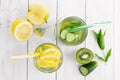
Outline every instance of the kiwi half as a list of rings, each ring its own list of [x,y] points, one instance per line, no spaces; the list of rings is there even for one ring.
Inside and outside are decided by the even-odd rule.
[[[76,54],[76,58],[78,63],[82,64],[86,64],[90,62],[91,62],[94,57],[94,56],[93,52],[89,49],[85,48],[82,48],[78,50]]]

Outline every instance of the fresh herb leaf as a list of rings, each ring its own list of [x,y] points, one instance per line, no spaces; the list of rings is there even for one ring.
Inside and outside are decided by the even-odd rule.
[[[104,38],[106,34],[106,30],[103,34],[103,32],[101,28],[98,33],[94,31],[93,32],[97,40],[97,42],[101,50],[104,50],[105,48]],[[105,58],[103,58],[97,54],[95,54],[97,58],[105,62],[107,62],[109,58],[111,55],[111,49],[107,52],[107,56],[106,54]]]
[[[103,50],[105,49],[104,39],[105,38],[101,37],[97,39],[100,49]]]
[[[106,56],[104,57],[106,58],[103,58],[97,54],[95,54],[98,59],[103,61],[106,62],[107,62],[109,58],[111,55],[111,50],[113,49],[109,49],[109,51],[108,51]]]
[[[96,38],[98,37],[98,35],[94,30],[93,32]]]
[[[104,41],[104,34],[103,36],[102,31],[101,28],[98,34],[98,39],[97,39],[100,49],[104,50],[105,46]]]
[[[104,37],[106,33],[106,30],[103,34],[102,31],[102,29],[100,29],[98,33],[94,31],[93,32],[97,40],[97,42],[101,50],[104,50],[105,49],[104,38]]]
[[[97,54],[95,54],[98,59],[102,61],[106,62],[104,58],[103,58]]]
[[[75,22],[65,23],[64,25],[65,27],[69,27],[72,26],[70,27],[75,26],[80,26],[82,24],[78,21],[73,21]]]
[[[108,49],[110,50],[108,51],[105,59],[106,63],[111,55],[111,53],[112,49]]]
[[[47,28],[41,29],[43,28],[37,28],[33,31],[35,31],[35,34],[41,37],[43,37],[44,33],[46,29]]]

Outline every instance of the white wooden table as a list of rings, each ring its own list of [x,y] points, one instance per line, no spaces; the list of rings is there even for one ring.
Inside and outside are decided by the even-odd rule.
[[[119,49],[120,41],[120,4],[119,6],[120,1],[118,0],[0,0],[0,80],[86,80],[119,80],[120,78],[119,74],[120,70],[120,61],[119,63],[120,57],[120,47]],[[45,37],[42,39],[40,38],[34,34],[33,35],[28,42],[19,42],[14,39],[11,34],[11,24],[14,20],[19,19],[25,19],[25,16],[28,9],[28,5],[35,2],[38,2],[45,5],[49,8],[50,12],[50,17],[48,21],[48,24],[52,27],[46,30]],[[89,29],[89,33],[85,42],[78,46],[68,46],[64,44],[58,39],[56,40],[54,37],[53,29],[54,30],[53,24],[60,18],[64,18],[69,16],[76,16],[80,17],[84,20],[85,20],[87,24],[109,20],[110,20],[114,23],[111,25],[101,25],[103,26],[96,27]],[[10,60],[10,56],[19,54],[28,53],[33,53],[36,47],[41,44],[47,42],[56,44],[62,49],[63,53],[64,59],[63,63],[61,67],[57,72],[51,73],[43,73],[36,69],[36,68],[33,63],[33,60],[31,59],[15,61]],[[102,54],[93,36],[92,30],[94,30],[98,31],[101,27],[103,30],[107,30],[107,34],[105,38],[106,47],[105,51],[106,53],[109,48],[112,48],[112,55],[110,58],[109,62],[106,64],[96,59],[99,63],[99,65],[97,69],[85,78],[79,72],[78,68],[79,64],[76,61],[75,56],[75,52],[80,48],[85,47],[89,48],[96,53]]]

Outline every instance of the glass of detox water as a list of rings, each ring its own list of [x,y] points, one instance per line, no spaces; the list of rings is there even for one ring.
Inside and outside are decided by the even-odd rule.
[[[43,72],[50,73],[55,71],[58,70],[61,65],[63,61],[63,57],[62,52],[59,47],[51,43],[45,43],[41,45],[36,48],[35,53],[35,54],[39,54],[39,56],[34,57],[33,60],[35,65],[37,69]]]
[[[88,29],[81,30],[73,32],[69,32],[68,30],[74,28],[86,25],[86,23],[80,18],[75,16],[72,16],[68,17],[61,21],[59,25],[59,36],[61,40],[65,43],[69,45],[78,45],[82,43],[86,38],[88,33]]]

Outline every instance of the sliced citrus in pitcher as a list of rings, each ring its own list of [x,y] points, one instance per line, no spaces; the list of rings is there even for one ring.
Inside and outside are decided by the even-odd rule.
[[[13,22],[12,27],[12,34],[15,38],[16,39],[19,41],[24,41],[28,40],[31,36],[33,32],[33,28],[31,24],[32,23],[30,23],[26,20],[17,20]]]

